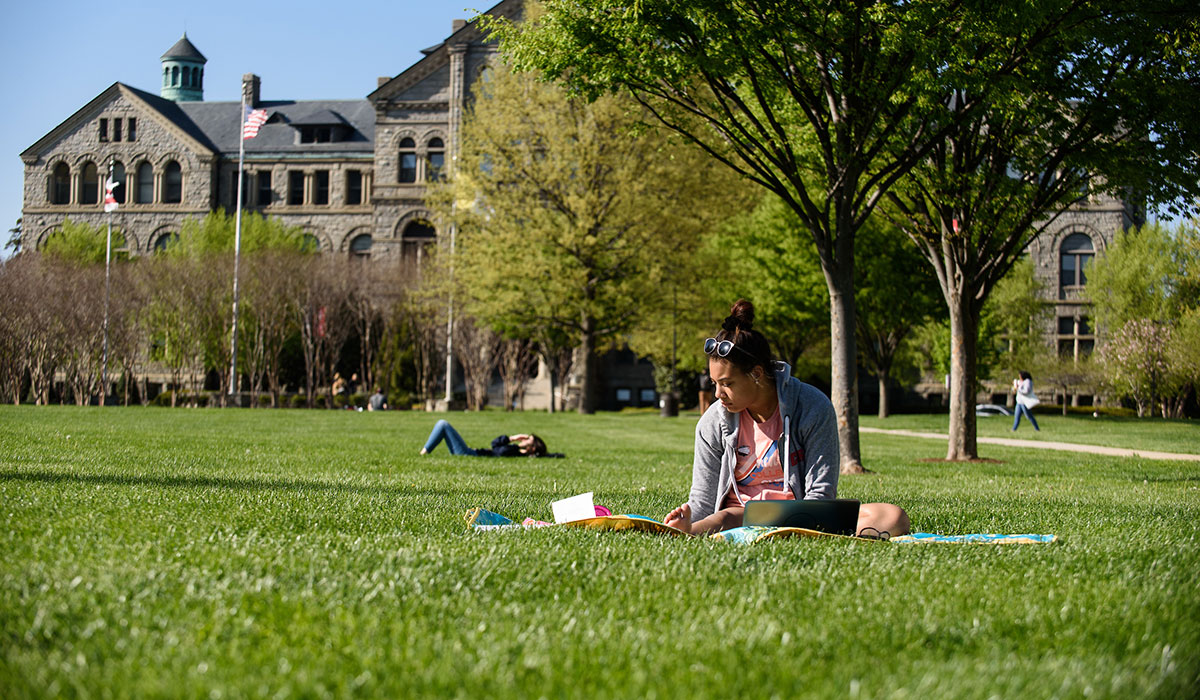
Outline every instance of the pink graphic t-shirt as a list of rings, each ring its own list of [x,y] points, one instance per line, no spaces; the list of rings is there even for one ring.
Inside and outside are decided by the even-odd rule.
[[[739,426],[736,444],[735,482],[733,486],[744,500],[791,500],[795,497],[785,484],[781,453],[784,443],[782,438],[783,426],[782,417],[777,407],[771,417],[762,423],[756,423],[746,410],[739,417]],[[722,507],[729,507],[739,505],[738,497],[731,488]],[[802,459],[794,449],[789,463],[796,466]]]

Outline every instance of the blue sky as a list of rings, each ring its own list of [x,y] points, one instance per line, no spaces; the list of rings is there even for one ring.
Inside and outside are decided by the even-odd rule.
[[[261,76],[263,99],[360,99],[375,89],[377,76],[395,76],[421,58],[420,50],[441,42],[450,33],[453,18],[469,19],[500,0],[411,0],[340,2],[300,0],[285,2],[233,2],[226,0],[171,2],[132,0],[107,3],[37,0],[8,4],[0,31],[0,91],[6,102],[0,134],[0,222],[4,238],[22,212],[23,164],[18,155],[112,84],[118,81],[157,94],[160,86],[161,55],[185,33],[206,58],[204,97],[213,101],[239,100],[241,76],[249,71]]]

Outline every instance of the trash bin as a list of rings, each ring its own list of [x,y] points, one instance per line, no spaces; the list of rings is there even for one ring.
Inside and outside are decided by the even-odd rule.
[[[673,392],[665,392],[660,395],[660,415],[663,417],[677,417],[679,412],[678,409],[678,396]]]

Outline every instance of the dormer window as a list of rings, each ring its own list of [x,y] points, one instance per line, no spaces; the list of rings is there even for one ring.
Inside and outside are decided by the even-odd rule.
[[[353,133],[353,129],[346,120],[334,111],[326,109],[292,121],[291,126],[297,130],[297,143],[303,144],[341,142],[349,139]]]
[[[327,126],[320,126],[318,127],[301,127],[301,143],[326,143],[332,141],[332,128]]]

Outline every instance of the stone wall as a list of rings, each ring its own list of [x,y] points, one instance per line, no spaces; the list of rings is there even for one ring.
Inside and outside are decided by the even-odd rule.
[[[151,243],[156,231],[177,230],[186,216],[202,216],[211,210],[213,202],[213,159],[194,152],[192,146],[179,137],[178,132],[119,94],[99,111],[73,124],[47,154],[25,165],[22,248],[38,248],[48,235],[60,226],[64,218],[101,225],[107,222],[103,209],[103,188],[111,158],[125,166],[126,171],[125,202],[113,216],[113,225],[124,229],[131,243],[131,252],[144,252]],[[67,163],[71,172],[71,204],[51,204],[49,194],[51,175],[59,163]],[[124,126],[129,118],[136,119],[136,140],[99,141],[99,119],[106,119],[111,127],[113,119],[121,119]],[[153,203],[135,203],[134,189],[137,167],[147,161],[155,169]],[[164,169],[170,161],[179,162],[182,174],[182,196],[180,204],[163,203]],[[98,190],[95,204],[81,204],[83,167],[89,161],[98,167]]]

